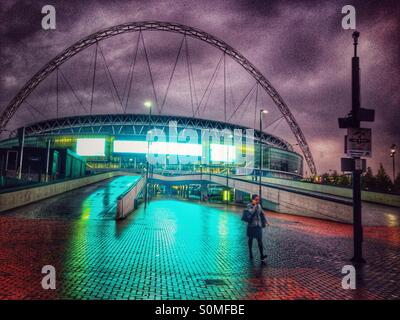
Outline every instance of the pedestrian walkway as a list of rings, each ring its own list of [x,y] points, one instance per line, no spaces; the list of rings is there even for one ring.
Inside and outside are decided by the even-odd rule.
[[[341,287],[342,269],[352,255],[352,226],[348,225],[315,219],[268,212],[267,216],[271,225],[264,234],[264,241],[268,255],[267,264],[263,265],[258,261],[256,247],[254,246],[256,259],[252,262],[248,258],[245,225],[240,219],[240,208],[219,206],[174,199],[160,199],[151,201],[146,209],[142,206],[125,220],[119,221],[104,218],[98,207],[110,208],[104,197],[99,204],[85,188],[81,193],[91,205],[82,205],[81,214],[69,214],[63,211],[49,213],[45,206],[47,214],[41,213],[23,215],[23,209],[14,215],[0,216],[0,299],[400,299],[400,228],[387,226],[365,227],[364,247],[367,264],[358,273],[359,281],[357,290],[346,290]],[[53,265],[57,272],[57,290],[43,290],[41,286],[41,268],[45,265]],[[79,201],[72,196],[67,196],[59,205],[61,209],[66,202],[78,205]],[[91,186],[96,193],[100,192],[97,186]]]
[[[141,176],[121,176],[106,180],[53,197],[34,203],[11,210],[5,213],[1,213],[0,217],[5,216],[28,218],[43,218],[48,219],[52,218],[59,219],[109,219],[114,220],[116,215],[117,198],[138,180]]]

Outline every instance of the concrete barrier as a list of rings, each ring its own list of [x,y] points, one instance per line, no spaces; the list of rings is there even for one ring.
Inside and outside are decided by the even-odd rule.
[[[312,183],[293,180],[289,180],[276,178],[263,178],[264,182],[283,186],[287,186],[301,189],[306,190],[328,194],[349,198],[352,198],[352,190],[353,189],[349,188]],[[400,195],[390,194],[368,191],[363,191],[361,196],[363,201],[387,205],[396,207],[400,207]]]
[[[0,193],[0,212],[12,209],[51,197],[85,186],[117,176],[125,175],[125,173],[118,171],[114,171],[112,172],[103,173],[85,177],[44,184],[37,186],[31,186],[21,189],[7,191]]]
[[[262,187],[263,200],[265,200],[266,208],[277,212],[286,213],[341,222],[348,223],[352,223],[352,211],[351,200],[340,199],[328,195],[324,196],[314,195],[306,191],[295,191],[291,189],[276,185],[277,186],[263,184]],[[179,181],[189,183],[193,181],[205,181],[226,186],[227,182],[226,176],[211,174],[207,174],[199,175],[195,174],[193,175],[185,175],[179,176]],[[257,194],[259,191],[259,186],[257,182],[236,178],[228,177],[228,184],[229,187],[251,194]],[[153,179],[158,181],[171,182],[176,181],[177,176],[171,177],[158,174],[154,174]]]
[[[128,190],[118,197],[117,201],[117,205],[116,218],[117,220],[126,218],[128,214],[132,212],[136,207],[136,201],[138,196],[142,190],[146,185],[146,180],[145,176],[143,176],[135,182]]]

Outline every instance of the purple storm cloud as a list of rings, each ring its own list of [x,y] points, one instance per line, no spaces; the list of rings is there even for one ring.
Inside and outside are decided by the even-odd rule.
[[[318,173],[333,169],[340,170],[340,159],[343,155],[343,137],[346,131],[338,129],[337,118],[345,116],[351,110],[351,57],[353,53],[351,31],[341,28],[341,9],[348,1],[231,1],[203,0],[189,1],[57,1],[24,1],[2,0],[0,6],[0,111],[4,109],[19,90],[38,70],[60,52],[80,39],[103,28],[126,22],[155,20],[182,23],[205,31],[223,40],[244,55],[262,72],[284,99],[303,131],[314,156]],[[390,169],[389,147],[393,143],[400,145],[400,49],[400,6],[398,1],[352,1],[357,13],[357,28],[360,32],[361,86],[362,107],[376,109],[375,123],[365,125],[373,129],[373,157],[367,162],[375,171],[380,162]],[[127,85],[130,75],[130,66],[136,51],[139,33],[129,33],[102,41],[99,45],[105,57],[98,54],[93,113],[119,113],[126,107],[129,113],[144,113],[143,101],[147,99],[155,100],[145,58],[144,49],[140,40],[129,99]],[[193,116],[222,55],[220,51],[198,40],[189,38],[182,48],[162,113]],[[143,34],[159,103],[163,101],[180,44],[183,40],[182,35],[162,32],[148,31]],[[11,129],[33,122],[56,116],[56,77],[54,71],[28,98],[6,127]],[[256,107],[254,89],[230,121],[252,127],[257,123],[255,107],[268,109],[269,113],[265,119],[266,131],[279,136],[295,145],[295,138],[284,120],[276,121],[281,115],[267,94],[259,90]],[[90,105],[94,54],[95,46],[91,46],[61,66],[61,71],[87,109]],[[226,71],[228,118],[253,86],[255,82],[244,69],[231,59],[226,58]],[[196,117],[224,120],[223,69],[220,64],[210,95],[204,98]],[[66,116],[85,113],[61,75],[59,81],[59,116]],[[45,31],[41,27],[41,7],[51,3],[56,9],[56,30]],[[108,67],[122,101],[122,106],[109,78]],[[193,75],[191,85],[188,79],[188,56],[191,62]],[[190,85],[196,88],[190,96]]]

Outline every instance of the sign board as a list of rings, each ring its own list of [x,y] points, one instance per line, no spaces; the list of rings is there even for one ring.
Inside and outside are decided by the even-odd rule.
[[[343,158],[342,158],[341,159],[341,171],[346,172],[356,171],[365,172],[366,170],[366,160],[364,159]]]
[[[372,134],[370,128],[348,128],[346,143],[346,154],[352,157],[372,157]]]
[[[365,171],[365,165],[362,165],[365,163],[365,159],[354,159],[354,170],[359,171]]]

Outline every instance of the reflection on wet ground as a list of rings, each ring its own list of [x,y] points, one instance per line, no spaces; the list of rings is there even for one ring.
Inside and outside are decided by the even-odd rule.
[[[82,188],[77,189],[48,199],[9,211],[6,215],[14,217],[35,218],[78,219],[114,219],[116,212],[116,201],[119,195],[120,195],[139,179],[139,176],[123,176],[107,180]]]
[[[109,220],[113,200],[128,181],[119,178],[62,195],[59,200],[51,199],[42,202],[37,210],[30,209],[25,212],[21,209],[0,218],[0,299],[58,299],[62,298],[83,299],[400,299],[400,227],[365,227],[364,254],[368,263],[359,272],[360,277],[357,290],[346,290],[341,287],[343,265],[349,264],[349,259],[352,255],[352,226],[328,221],[269,212],[267,216],[271,225],[265,230],[263,239],[268,256],[266,265],[259,263],[256,244],[253,248],[256,258],[253,262],[248,259],[245,225],[241,220],[241,208],[200,203],[176,199],[158,199],[151,201],[146,210],[142,205],[124,221]],[[41,289],[41,267],[48,264],[55,266],[57,273],[57,289],[53,291]],[[71,212],[65,212],[66,204],[71,208]],[[53,210],[55,205],[60,206],[60,211]]]

